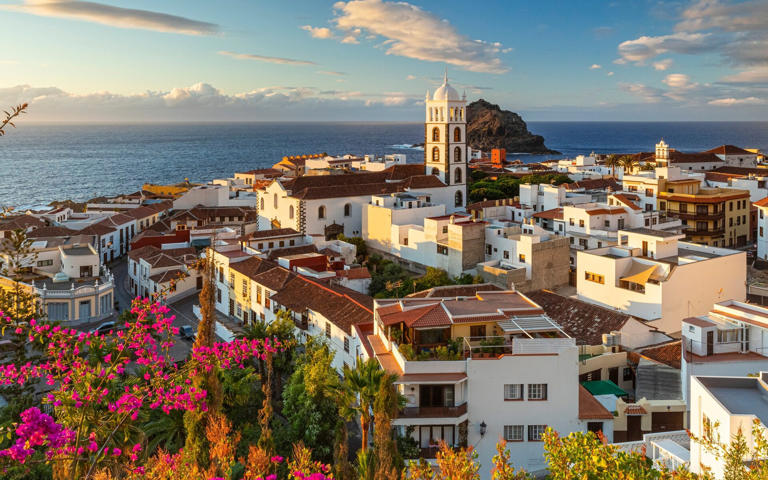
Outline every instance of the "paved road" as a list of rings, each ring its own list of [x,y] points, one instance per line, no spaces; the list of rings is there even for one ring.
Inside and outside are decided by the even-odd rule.
[[[115,278],[115,299],[118,303],[119,309],[121,311],[129,308],[134,297],[129,288],[130,282],[130,278],[128,274],[128,261],[127,255],[109,264],[109,268]]]

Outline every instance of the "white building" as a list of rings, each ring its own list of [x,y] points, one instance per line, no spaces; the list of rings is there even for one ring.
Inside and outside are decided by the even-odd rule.
[[[740,431],[743,436],[750,453],[755,446],[753,426],[762,434],[764,440],[768,434],[768,398],[765,393],[768,389],[768,372],[762,370],[757,377],[730,376],[736,373],[726,376],[693,376],[691,383],[691,413],[690,430],[695,437],[708,439],[727,445]],[[711,451],[698,442],[690,442],[690,471],[699,475],[708,469],[715,479],[729,480],[725,477],[725,462],[722,457]],[[748,454],[744,461],[748,462],[754,459]]]
[[[569,192],[564,185],[557,186],[545,184],[522,184],[520,187],[520,205],[523,207],[533,208],[533,212],[539,212],[551,210],[564,205],[576,205],[591,202],[593,197],[587,193],[581,192]]]
[[[744,300],[746,296],[746,261],[744,252],[680,241],[684,235],[641,227],[629,230],[619,230],[619,245],[577,252],[577,291],[579,299],[607,307],[618,309],[636,317],[649,321],[656,327],[665,332],[679,332],[683,318],[706,313],[713,303],[730,299]]]
[[[178,282],[179,278],[191,276],[196,279],[197,275],[189,268],[197,259],[197,254],[195,249],[191,247],[162,249],[152,245],[148,245],[129,252],[128,258],[129,289],[133,295],[147,298],[151,295],[160,292],[164,286],[170,286],[169,281],[174,280],[178,285],[177,289],[169,293],[179,297],[187,293],[189,289],[201,288],[197,281],[192,282],[188,281]]]
[[[466,132],[466,95],[460,97],[458,92],[449,84],[446,71],[442,85],[436,89],[431,99],[428,90],[425,101],[426,105],[425,114],[426,137],[425,142],[425,167],[428,174],[435,175],[445,184],[449,199],[453,199],[453,203],[446,203],[446,208],[451,212],[452,208],[463,209],[466,204],[467,194],[467,168],[468,158]]]
[[[684,319],[682,325],[682,339],[684,347],[682,354],[681,372],[684,398],[688,399],[690,380],[693,376],[708,376],[745,375],[768,369],[768,309],[755,305],[729,300],[715,304],[709,313]],[[689,408],[693,406],[689,401]]]
[[[211,207],[255,207],[257,200],[256,195],[247,195],[247,192],[242,192],[236,189],[231,190],[229,185],[216,185],[210,184],[196,186],[183,193],[181,196],[173,201],[173,210],[178,210],[191,209],[198,206]]]
[[[456,296],[456,288],[451,288],[450,297],[407,298],[375,301],[374,331],[365,338],[366,356],[375,357],[384,369],[398,375],[397,387],[406,398],[406,406],[392,423],[402,435],[409,435],[417,444],[422,458],[433,459],[441,440],[452,446],[474,445],[482,465],[489,465],[499,438],[507,439],[513,464],[532,472],[544,469],[543,446],[540,436],[548,426],[565,435],[573,431],[602,430],[610,439],[613,416],[589,394],[583,391],[578,382],[578,352],[574,342],[530,299],[514,291],[481,291],[482,286],[465,286],[466,294]],[[482,469],[483,478],[489,478],[488,469]]]
[[[757,256],[764,260],[768,260],[768,196],[754,203],[758,210],[757,221],[757,235],[756,239],[757,247]]]

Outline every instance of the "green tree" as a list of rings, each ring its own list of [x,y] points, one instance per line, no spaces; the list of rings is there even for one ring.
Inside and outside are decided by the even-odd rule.
[[[620,158],[620,163],[624,170],[625,174],[632,174],[637,166],[638,165],[638,161],[636,157],[631,155],[625,155]]]
[[[283,393],[283,408],[282,413],[288,423],[289,435],[291,443],[302,442],[312,450],[316,460],[329,464],[334,458],[333,446],[341,418],[338,411],[337,394],[340,387],[339,377],[332,365],[334,353],[327,345],[314,342],[310,342],[305,353],[297,359],[296,369],[290,377]]]
[[[620,156],[616,154],[611,154],[606,158],[604,162],[606,166],[611,168],[611,175],[616,179],[615,171],[616,167],[621,166]]]
[[[392,374],[385,374],[380,383],[380,387],[373,406],[374,418],[374,449],[376,460],[376,468],[374,480],[387,480],[398,477],[398,473],[404,468],[403,460],[397,449],[397,443],[393,433],[391,422],[396,416],[400,408],[405,404],[404,400],[397,390],[395,383],[397,376]]]
[[[342,234],[341,233],[338,237],[339,240],[352,244],[356,246],[356,263],[363,263],[368,255],[367,246],[364,239],[361,237],[348,237]]]
[[[372,418],[372,410],[376,397],[387,374],[380,368],[377,360],[373,358],[357,362],[355,369],[345,365],[343,370],[342,393],[343,408],[347,408],[359,415],[362,440],[362,450],[366,450],[368,446],[368,434]]]

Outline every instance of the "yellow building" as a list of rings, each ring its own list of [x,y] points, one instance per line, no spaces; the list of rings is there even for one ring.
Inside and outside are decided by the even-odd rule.
[[[737,247],[746,245],[751,237],[750,219],[750,191],[744,190],[721,188],[702,188],[699,181],[678,180],[665,182],[661,187],[657,197],[659,210],[682,220],[686,239],[693,242],[718,247]]]
[[[144,184],[141,190],[149,192],[155,195],[176,197],[180,196],[191,188],[198,184],[192,184],[187,181],[181,183],[168,185],[150,184]]]

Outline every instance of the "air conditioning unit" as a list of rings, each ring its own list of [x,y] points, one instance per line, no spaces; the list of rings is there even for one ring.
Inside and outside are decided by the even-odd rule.
[[[610,347],[615,346],[619,344],[619,340],[618,336],[612,333],[610,334],[603,334],[602,337],[602,342],[603,346]]]

